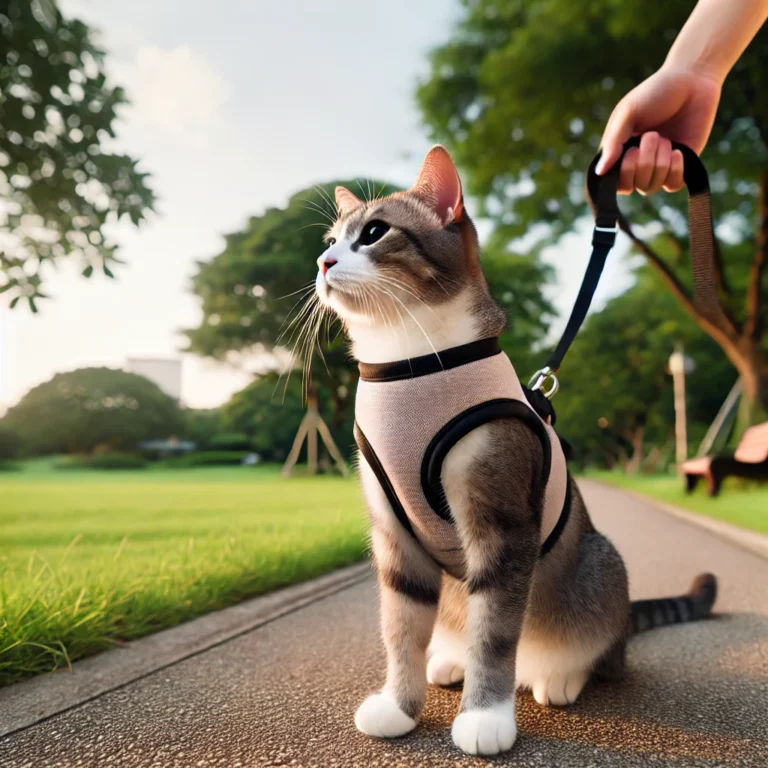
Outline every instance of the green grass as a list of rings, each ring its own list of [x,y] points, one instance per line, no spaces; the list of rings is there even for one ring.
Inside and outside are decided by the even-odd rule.
[[[74,660],[274,588],[309,578],[361,559],[365,549],[365,518],[355,480],[335,477],[281,478],[275,468],[213,468],[103,472],[92,470],[53,471],[50,459],[23,464],[21,471],[0,474],[0,685],[69,664]]]
[[[692,495],[685,494],[683,480],[674,476],[660,475],[626,475],[620,472],[591,471],[585,476],[620,487],[626,488],[683,508],[695,513],[721,520],[746,529],[768,534],[768,485],[761,486],[734,478],[726,479],[718,497],[712,498],[706,495],[704,482]]]

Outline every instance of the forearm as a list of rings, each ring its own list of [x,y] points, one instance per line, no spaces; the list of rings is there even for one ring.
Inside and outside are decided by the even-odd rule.
[[[667,56],[665,67],[696,71],[722,83],[730,70],[768,17],[768,0],[700,0],[679,34]]]

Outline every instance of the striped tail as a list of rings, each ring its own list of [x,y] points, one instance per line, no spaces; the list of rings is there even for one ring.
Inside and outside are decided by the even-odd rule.
[[[668,625],[698,620],[709,616],[717,595],[717,581],[714,575],[706,573],[696,577],[689,592],[685,595],[677,597],[635,601],[631,602],[631,617],[633,634]]]

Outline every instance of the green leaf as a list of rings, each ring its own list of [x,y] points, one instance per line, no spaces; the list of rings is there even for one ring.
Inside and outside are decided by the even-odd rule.
[[[17,296],[10,302],[10,309],[14,309],[15,307],[18,303],[21,297]]]
[[[38,310],[34,297],[29,296],[28,300],[30,308],[33,313],[37,313],[39,311]]]
[[[23,257],[0,259],[0,285],[20,267],[25,275],[19,282],[37,289],[39,277],[30,267],[44,261],[54,264],[70,255],[98,264],[110,258],[113,248],[105,244],[104,228],[108,212],[95,209],[94,205],[77,193],[78,185],[98,182],[107,194],[107,211],[128,212],[136,222],[154,205],[154,195],[136,157],[102,151],[102,140],[115,134],[116,108],[125,102],[125,93],[107,78],[105,56],[97,47],[93,30],[85,23],[61,14],[58,1],[2,0],[0,7],[0,96],[1,105],[0,155],[6,158],[2,172],[9,178],[20,176],[30,180],[24,190],[11,188],[6,197],[10,205],[2,231],[24,241]],[[80,101],[73,101],[66,95],[73,81],[81,83],[86,96]],[[82,140],[75,142],[68,133],[52,129],[59,120],[82,133]],[[28,216],[43,222],[42,235],[28,228],[22,232],[21,221]],[[86,252],[75,244],[83,233],[92,237]],[[87,279],[94,270],[86,267],[81,274]],[[23,137],[23,143],[16,143],[15,133]],[[14,88],[21,86],[25,90],[14,95]]]
[[[106,276],[110,278],[114,278],[114,275],[110,269],[105,264],[103,267],[103,271]]]

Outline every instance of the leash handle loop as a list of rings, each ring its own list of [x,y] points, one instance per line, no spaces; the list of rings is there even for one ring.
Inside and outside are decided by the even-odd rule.
[[[541,389],[548,380],[557,382],[555,375],[585,319],[609,253],[614,245],[622,217],[618,205],[618,185],[621,163],[627,151],[641,143],[638,135],[625,143],[621,157],[605,175],[599,176],[595,171],[602,153],[598,153],[589,165],[586,176],[586,196],[595,218],[592,242],[593,250],[576,300],[565,330],[545,367],[536,373],[531,381],[531,390]],[[715,276],[717,254],[711,214],[711,201],[708,174],[698,155],[686,145],[672,141],[672,146],[684,155],[684,180],[689,196],[689,236],[693,271],[694,303],[702,314],[717,324],[723,317]],[[552,397],[559,387],[556,383],[542,393],[548,398]]]

